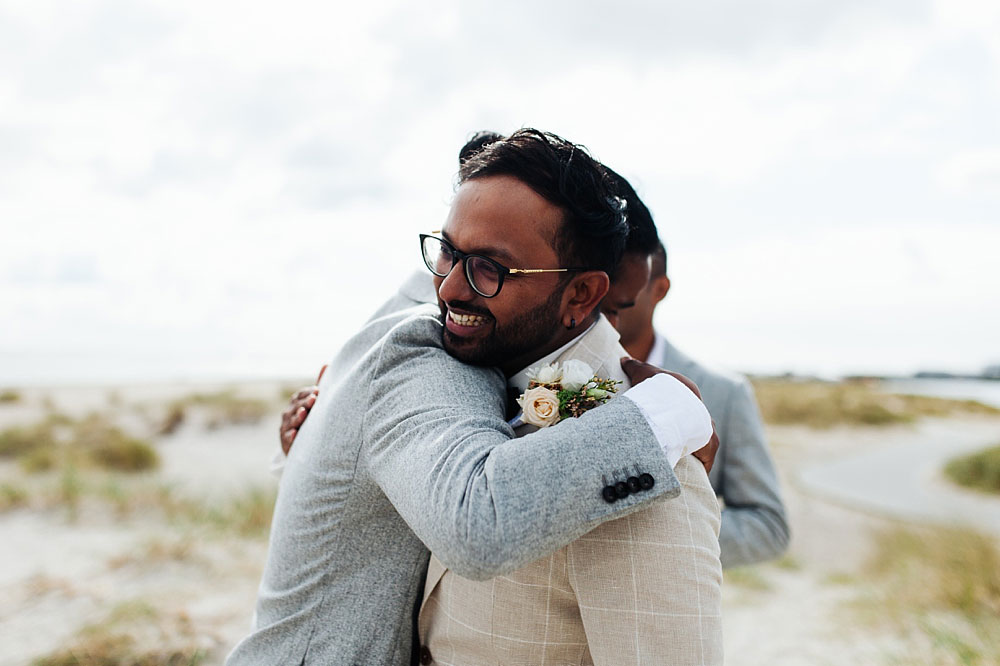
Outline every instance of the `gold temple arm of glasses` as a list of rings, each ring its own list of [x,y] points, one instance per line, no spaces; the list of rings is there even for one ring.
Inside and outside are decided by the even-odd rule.
[[[558,269],[515,269],[513,268],[508,271],[513,274],[528,274],[552,272],[566,272],[573,269],[562,268]],[[436,230],[429,232],[433,234],[440,234],[442,230]]]

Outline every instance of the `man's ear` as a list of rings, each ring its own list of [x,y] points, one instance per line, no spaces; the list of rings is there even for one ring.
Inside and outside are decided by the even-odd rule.
[[[596,309],[609,290],[610,282],[608,275],[602,271],[587,271],[574,277],[566,289],[563,296],[563,325],[567,328],[572,328],[574,320],[577,325],[585,321]]]
[[[651,301],[654,306],[664,299],[670,289],[671,283],[670,279],[665,275],[656,278],[652,286]]]

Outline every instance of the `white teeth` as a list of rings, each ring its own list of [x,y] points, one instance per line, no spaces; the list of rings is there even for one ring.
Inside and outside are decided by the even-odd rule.
[[[485,323],[485,318],[477,315],[466,315],[453,312],[449,310],[448,315],[450,319],[461,326],[476,326]]]

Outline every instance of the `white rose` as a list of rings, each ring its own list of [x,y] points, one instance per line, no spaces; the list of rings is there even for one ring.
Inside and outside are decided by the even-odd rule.
[[[523,422],[543,428],[549,426],[559,421],[559,401],[556,392],[542,386],[527,390],[517,401],[523,411]]]
[[[578,360],[569,360],[563,363],[562,372],[562,385],[564,389],[577,392],[594,377],[594,371],[589,365],[582,361]]]
[[[559,383],[563,376],[562,370],[560,368],[558,363],[553,363],[531,371],[529,372],[529,376],[534,378],[534,380],[540,384],[552,384]]]

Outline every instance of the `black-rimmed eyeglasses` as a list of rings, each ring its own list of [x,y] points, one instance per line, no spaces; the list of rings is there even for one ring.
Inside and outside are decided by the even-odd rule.
[[[447,277],[458,261],[463,261],[465,276],[471,288],[480,295],[486,298],[492,298],[499,293],[506,277],[512,274],[527,274],[580,271],[588,269],[582,268],[531,269],[509,268],[490,258],[482,255],[465,253],[458,250],[445,239],[426,234],[420,234],[421,249],[424,262],[430,271],[440,277]]]

